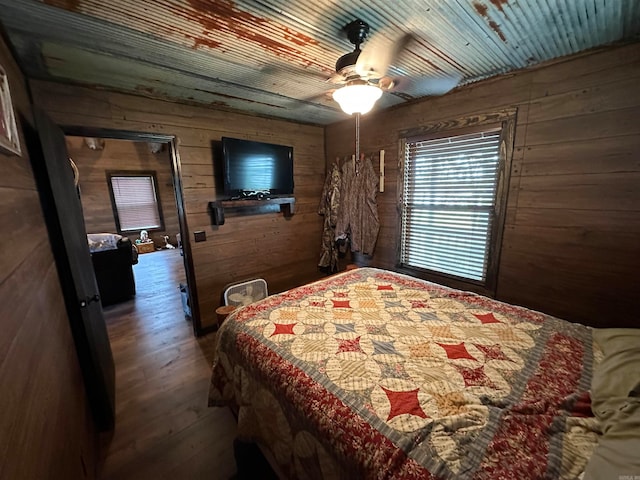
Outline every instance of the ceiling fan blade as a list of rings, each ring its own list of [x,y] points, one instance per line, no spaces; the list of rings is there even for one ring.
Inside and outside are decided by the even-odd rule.
[[[363,47],[356,63],[355,70],[362,78],[381,78],[386,74],[390,66],[397,58],[401,51],[405,48],[412,38],[412,34],[403,34],[402,36],[392,39],[380,33],[367,40]]]
[[[338,108],[333,99],[332,94],[338,88],[332,88],[328,90],[320,93],[310,95],[300,98],[291,98],[289,103],[291,108],[295,108],[303,104],[308,104],[323,105],[327,107],[333,107],[337,110]]]
[[[416,78],[408,77],[404,77],[394,78],[393,91],[398,91],[413,97],[432,96],[437,96],[446,94],[458,85],[462,79],[462,75],[457,74],[440,77],[420,77]]]

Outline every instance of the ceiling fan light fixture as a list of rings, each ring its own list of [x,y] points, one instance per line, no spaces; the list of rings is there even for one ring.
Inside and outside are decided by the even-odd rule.
[[[359,113],[364,114],[370,111],[373,107],[375,103],[382,95],[382,90],[376,86],[363,83],[357,83],[355,84],[349,84],[333,92],[332,96],[344,112],[348,114]]]

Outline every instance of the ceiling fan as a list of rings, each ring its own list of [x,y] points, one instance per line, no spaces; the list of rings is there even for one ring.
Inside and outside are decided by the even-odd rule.
[[[355,46],[354,50],[340,57],[336,63],[336,73],[327,80],[344,86],[334,91],[332,95],[346,113],[350,114],[357,113],[364,114],[371,110],[384,91],[392,91],[402,95],[402,89],[412,87],[422,96],[431,95],[442,95],[455,87],[461,79],[461,75],[448,75],[441,77],[428,77],[414,78],[403,76],[395,78],[387,75],[390,67],[414,38],[411,34],[405,34],[393,40],[381,35],[374,36],[361,51],[360,46],[365,42],[370,30],[369,25],[361,19],[357,19],[342,27],[348,39]]]

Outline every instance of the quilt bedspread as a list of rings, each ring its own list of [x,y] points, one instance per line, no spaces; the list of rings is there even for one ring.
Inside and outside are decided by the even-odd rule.
[[[229,317],[218,333],[217,359],[211,376],[210,405],[231,405],[238,410],[239,435],[266,444],[285,475],[294,478],[434,478],[477,479],[576,478],[582,472],[597,441],[598,424],[591,414],[588,394],[594,361],[599,355],[594,349],[590,329],[536,312],[384,270],[363,267],[276,295],[241,309]]]

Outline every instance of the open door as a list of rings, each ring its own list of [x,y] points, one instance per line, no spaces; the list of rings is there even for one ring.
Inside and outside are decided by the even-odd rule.
[[[66,307],[90,405],[99,430],[107,430],[113,428],[115,420],[115,372],[113,359],[88,246],[82,208],[73,179],[73,174],[68,157],[64,135],[61,129],[51,121],[43,111],[34,106],[34,114],[42,151],[32,151],[33,166],[39,188],[52,247],[65,299]],[[37,141],[31,140],[33,150],[38,150]]]

